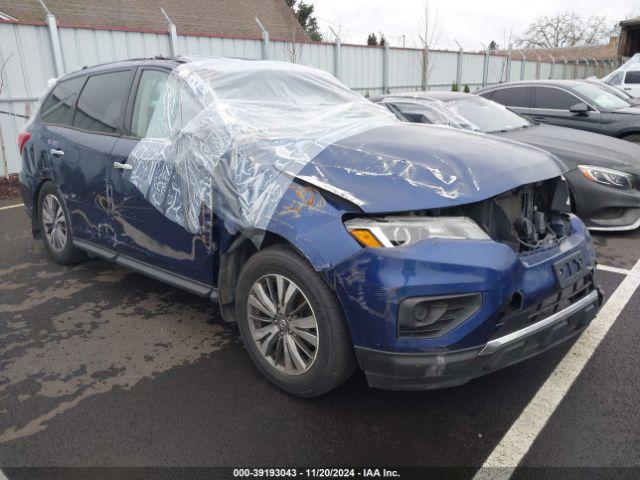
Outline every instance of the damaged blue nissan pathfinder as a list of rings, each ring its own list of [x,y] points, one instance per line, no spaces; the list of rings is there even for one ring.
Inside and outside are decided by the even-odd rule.
[[[257,368],[272,382],[289,393],[305,397],[318,396],[338,386],[360,366],[373,388],[417,390],[453,386],[530,357],[584,331],[601,304],[601,294],[595,283],[595,253],[586,227],[571,212],[563,165],[548,153],[519,143],[443,127],[405,124],[381,107],[356,94],[325,72],[289,63],[212,58],[171,58],[123,61],[84,69],[57,80],[46,92],[35,115],[17,139],[24,164],[19,179],[35,237],[41,236],[50,255],[60,264],[70,264],[91,256],[107,260],[217,302],[225,320],[237,323],[247,351]]]

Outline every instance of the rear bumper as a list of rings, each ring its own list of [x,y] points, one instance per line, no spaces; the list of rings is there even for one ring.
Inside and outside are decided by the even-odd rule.
[[[536,355],[582,332],[594,318],[602,302],[602,295],[599,290],[595,290],[561,311],[519,330],[490,340],[483,346],[476,348],[438,353],[404,353],[390,352],[360,347],[356,347],[356,354],[361,367],[365,373],[370,386],[383,389],[396,390],[423,390],[450,387],[463,384],[472,379],[516,363]]]

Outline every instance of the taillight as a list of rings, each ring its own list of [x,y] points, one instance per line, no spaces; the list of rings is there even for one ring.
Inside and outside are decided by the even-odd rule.
[[[24,131],[19,133],[17,139],[18,147],[20,155],[22,155],[24,147],[26,143],[31,137],[30,133]]]

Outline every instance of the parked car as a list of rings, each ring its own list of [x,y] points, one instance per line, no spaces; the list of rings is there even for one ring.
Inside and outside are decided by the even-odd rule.
[[[535,80],[501,84],[476,91],[478,95],[502,104],[516,112],[538,122],[590,131],[634,142],[640,142],[640,108],[612,93],[606,88],[584,80]]]
[[[217,302],[225,321],[236,321],[248,353],[261,373],[286,392],[305,397],[321,395],[345,381],[359,364],[371,386],[390,389],[426,389],[456,385],[533,356],[581,332],[595,316],[603,298],[594,282],[595,252],[584,224],[567,210],[568,196],[563,166],[546,152],[517,143],[453,129],[402,123],[381,107],[356,94],[325,72],[289,63],[200,58],[123,61],[85,69],[61,78],[46,95],[20,139],[22,193],[35,235],[41,235],[49,255],[60,264],[76,263],[91,254]]]
[[[635,98],[640,97],[640,69],[634,69],[632,70],[619,70],[613,73],[606,78],[606,83],[619,88],[623,90],[633,97]]]
[[[633,143],[589,132],[533,122],[492,101],[479,96],[454,92],[439,92],[435,91],[387,95],[373,99],[407,121],[421,123],[446,125],[486,133],[521,142],[544,149],[560,158],[571,170],[564,174],[569,184],[573,202],[573,210],[591,230],[632,230],[640,227],[640,146]]]

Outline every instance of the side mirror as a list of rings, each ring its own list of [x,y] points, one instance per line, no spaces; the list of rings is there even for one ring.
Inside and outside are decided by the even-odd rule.
[[[572,113],[580,115],[584,115],[588,113],[589,111],[589,107],[584,103],[580,102],[572,106],[569,110]]]

